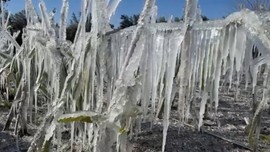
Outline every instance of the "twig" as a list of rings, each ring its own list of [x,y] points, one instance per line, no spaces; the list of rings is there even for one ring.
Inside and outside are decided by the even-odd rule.
[[[202,129],[203,132],[214,137],[218,138],[233,144],[239,147],[252,151],[252,149],[250,147],[246,146],[243,144],[230,139],[228,139],[224,137],[217,135],[208,131]]]
[[[201,127],[201,132],[204,133],[208,134],[209,135],[223,140],[233,144],[239,147],[252,151],[252,149],[250,147],[246,146],[243,144],[233,140],[229,139],[226,138],[215,134],[208,131],[202,128]],[[183,123],[184,125],[189,127],[193,129],[196,127],[187,123]]]

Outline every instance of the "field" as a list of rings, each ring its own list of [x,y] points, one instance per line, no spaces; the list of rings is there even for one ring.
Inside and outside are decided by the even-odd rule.
[[[173,104],[171,116],[171,124],[168,131],[166,151],[171,152],[181,152],[185,151],[192,152],[200,152],[204,151],[211,152],[251,152],[252,150],[249,145],[248,140],[248,135],[246,129],[248,120],[252,115],[252,102],[253,98],[251,92],[251,88],[245,89],[242,82],[240,94],[237,100],[235,102],[235,90],[231,89],[228,92],[228,86],[221,87],[220,104],[217,115],[217,121],[211,118],[211,116],[205,118],[202,131],[197,131],[191,120],[189,124],[179,125],[178,115],[176,109],[176,105]],[[129,149],[133,152],[156,152],[160,151],[162,143],[162,120],[157,119],[151,128],[151,123],[143,123],[141,132],[134,136],[128,143]],[[0,132],[0,152],[13,152],[17,151],[16,144],[16,137],[12,130]],[[268,136],[268,139],[259,139],[259,151],[264,152],[270,151],[270,143],[269,139],[270,131],[270,115],[268,111],[264,111],[262,117],[261,133]],[[19,145],[21,152],[27,151],[28,147],[29,147],[38,126],[32,124],[28,124],[29,135],[19,137]],[[9,109],[7,108],[1,107],[0,130],[2,130]],[[63,139],[66,143],[70,137],[70,132],[67,127],[63,134]],[[80,147],[79,143],[73,151],[79,151]],[[261,92],[259,88],[256,93],[260,96]],[[41,120],[42,118],[42,113],[38,113]],[[71,150],[68,145],[65,150]],[[57,148],[55,144],[54,148]],[[197,107],[198,111],[199,107]]]

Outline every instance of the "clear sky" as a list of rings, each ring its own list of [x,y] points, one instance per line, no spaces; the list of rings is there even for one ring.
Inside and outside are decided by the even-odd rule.
[[[202,14],[206,16],[211,19],[216,19],[221,18],[228,15],[232,12],[236,10],[236,0],[199,0],[199,5],[202,11]],[[157,0],[158,12],[158,16],[163,16],[168,18],[172,15],[175,17],[181,17],[183,14],[183,9],[185,0]],[[118,27],[120,20],[120,16],[123,14],[130,15],[137,14],[141,11],[143,6],[144,0],[122,0],[115,14],[112,19],[112,24]],[[7,8],[11,13],[15,13],[23,9],[24,9],[24,0],[12,0],[7,3]],[[44,0],[47,6],[48,12],[55,8],[57,9],[56,20],[58,20],[60,15],[61,6],[62,0]],[[69,16],[71,16],[72,12],[78,14],[80,10],[81,6],[81,0],[69,0],[70,5],[69,12]],[[37,10],[39,11],[38,4],[40,0],[32,0]]]

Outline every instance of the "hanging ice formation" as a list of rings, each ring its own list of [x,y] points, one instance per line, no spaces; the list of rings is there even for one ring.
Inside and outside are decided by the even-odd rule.
[[[248,10],[243,10],[232,14],[223,20],[203,22],[200,17],[200,11],[197,7],[197,0],[186,0],[185,19],[184,23],[155,23],[157,14],[157,7],[154,0],[146,0],[137,26],[130,27],[119,31],[110,31],[109,22],[121,0],[82,0],[81,17],[74,43],[66,42],[66,25],[68,9],[68,0],[63,0],[63,6],[61,10],[60,30],[56,29],[46,9],[45,4],[41,1],[39,7],[41,12],[39,18],[33,7],[31,0],[26,0],[25,5],[28,25],[24,31],[24,41],[20,47],[15,40],[16,34],[12,37],[7,30],[7,23],[3,20],[1,26],[1,47],[0,56],[5,60],[0,60],[0,86],[7,88],[7,73],[8,69],[19,72],[14,75],[19,81],[16,85],[16,98],[27,98],[23,103],[24,110],[23,117],[26,121],[32,121],[32,112],[27,113],[27,109],[37,111],[38,102],[46,101],[48,105],[48,112],[28,151],[34,151],[39,148],[47,149],[51,140],[57,141],[61,149],[63,126],[62,122],[71,123],[71,127],[65,126],[72,133],[70,142],[62,145],[69,145],[73,148],[74,143],[89,151],[127,151],[127,135],[133,136],[134,132],[138,133],[140,129],[140,124],[147,121],[154,123],[157,117],[163,116],[163,142],[162,151],[165,151],[166,138],[170,120],[171,106],[177,93],[179,97],[178,102],[179,123],[183,123],[192,117],[198,116],[197,120],[198,130],[203,124],[203,120],[206,104],[210,103],[213,109],[217,111],[219,101],[218,96],[221,77],[227,74],[230,86],[234,83],[238,85],[241,77],[245,75],[247,86],[251,77],[252,87],[256,87],[257,75],[260,65],[269,64],[270,58],[269,53],[270,47],[268,22],[270,17],[269,13],[258,14]],[[92,13],[92,29],[90,33],[85,32],[87,16]],[[252,51],[255,45],[262,55],[256,58],[252,58]],[[263,108],[269,99],[266,92],[259,107]],[[196,112],[193,108],[195,104],[200,104],[200,110]],[[195,100],[199,93],[201,101]],[[17,54],[12,54],[14,48]],[[269,92],[269,86],[264,91]],[[28,92],[25,97],[23,92]],[[77,123],[78,120],[85,123]],[[270,81],[266,81],[268,86]]]

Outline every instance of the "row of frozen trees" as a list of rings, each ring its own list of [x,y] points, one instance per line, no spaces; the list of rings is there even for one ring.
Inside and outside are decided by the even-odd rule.
[[[8,16],[2,16],[1,29],[1,37],[0,84],[7,95],[0,98],[8,100],[9,94],[14,93],[15,97],[4,129],[10,128],[12,118],[16,117],[15,133],[27,134],[27,122],[35,123],[40,105],[46,105],[47,113],[40,126],[28,151],[50,151],[52,142],[57,145],[58,150],[76,144],[86,151],[128,151],[127,136],[131,137],[139,132],[141,123],[147,121],[155,123],[156,115],[163,115],[163,144],[162,148],[164,152],[172,102],[176,94],[179,94],[178,107],[180,124],[195,116],[198,129],[203,125],[203,117],[208,99],[215,113],[218,107],[218,94],[220,77],[227,74],[230,86],[234,82],[238,87],[241,77],[245,74],[247,86],[250,82],[255,89],[258,70],[260,66],[269,64],[269,53],[270,47],[268,21],[269,13],[257,14],[248,10],[243,10],[235,13],[222,20],[217,21],[201,22],[200,12],[197,8],[197,0],[187,0],[185,10],[185,23],[162,23],[156,24],[157,8],[154,0],[146,0],[138,22],[137,26],[115,32],[110,31],[109,22],[121,0],[82,0],[81,17],[75,38],[72,44],[66,41],[66,28],[68,7],[68,0],[63,0],[59,32],[54,29],[53,16],[50,16],[43,1],[39,3],[40,17],[36,13],[31,0],[25,0],[25,7],[27,18],[27,26],[23,32],[23,45],[18,45],[15,40],[17,34],[11,35],[7,32]],[[257,124],[261,110],[265,108],[269,99],[270,83],[267,66],[266,66],[264,83],[265,87],[262,101],[258,104],[250,130],[250,140],[253,141],[258,133]],[[198,92],[201,97],[199,112],[191,114],[191,110],[196,101],[195,99]],[[70,142],[64,144],[61,135],[65,129],[70,130],[71,138]],[[92,27],[90,33],[86,33],[86,23],[88,13],[92,13]],[[255,59],[252,58],[252,51],[255,45],[263,55]],[[234,74],[237,78],[233,79]]]

